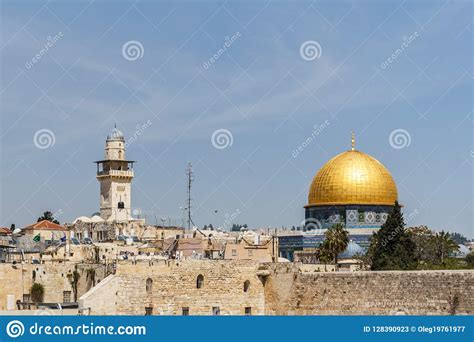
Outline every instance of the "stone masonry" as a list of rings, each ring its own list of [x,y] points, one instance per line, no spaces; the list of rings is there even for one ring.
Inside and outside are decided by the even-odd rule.
[[[8,263],[0,264],[0,310],[7,310],[7,296],[13,295],[15,303],[18,300],[23,301],[23,294],[28,294],[33,283],[41,283],[44,287],[44,303],[63,303],[64,291],[69,291],[72,302],[74,299],[73,290],[68,275],[77,270],[80,276],[78,283],[78,298],[102,280],[105,276],[105,267],[100,264],[79,264],[67,262],[50,262],[43,264],[24,264],[23,267],[20,263],[14,264]]]
[[[253,315],[394,315],[398,314],[425,315],[474,314],[474,271],[467,270],[455,271],[401,271],[379,272],[301,272],[299,263],[260,263],[249,260],[190,260],[178,263],[174,261],[159,261],[152,265],[147,262],[123,262],[118,265],[116,274],[110,276],[80,298],[80,307],[91,315],[144,315],[146,311],[154,315],[181,315],[188,307],[190,315],[212,315],[217,309],[220,315],[243,315],[247,312]],[[202,288],[197,288],[197,279],[200,274],[203,278]],[[245,292],[244,284],[247,280],[249,285]]]

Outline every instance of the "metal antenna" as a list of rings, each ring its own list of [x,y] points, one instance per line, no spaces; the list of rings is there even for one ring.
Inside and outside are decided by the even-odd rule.
[[[189,162],[186,170],[187,180],[187,192],[188,196],[187,199],[188,219],[188,230],[190,230],[192,221],[191,216],[191,193],[192,183],[194,179],[194,174],[192,170],[192,164],[190,163]]]

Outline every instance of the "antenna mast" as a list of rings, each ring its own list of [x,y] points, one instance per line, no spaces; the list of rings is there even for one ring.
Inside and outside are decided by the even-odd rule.
[[[192,183],[194,179],[194,174],[192,170],[192,164],[190,163],[189,162],[186,170],[187,180],[187,201],[188,217],[187,222],[188,220],[188,230],[192,229],[191,228],[191,221],[192,223],[191,214],[191,193]]]

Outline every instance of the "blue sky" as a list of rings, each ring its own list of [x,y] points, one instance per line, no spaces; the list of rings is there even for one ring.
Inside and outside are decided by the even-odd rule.
[[[127,150],[127,158],[137,161],[133,186],[132,207],[141,209],[150,223],[164,216],[179,224],[186,196],[185,163],[193,162],[195,175],[193,191],[194,223],[221,226],[228,219],[254,227],[298,226],[303,220],[309,185],[315,173],[331,157],[350,148],[350,131],[355,130],[357,148],[379,159],[393,173],[410,226],[424,224],[436,230],[457,231],[473,238],[472,43],[472,3],[466,1],[394,2],[218,2],[115,2],[109,1],[19,2],[2,2],[1,63],[1,181],[0,226],[31,224],[46,209],[57,213],[61,222],[98,211],[99,191],[93,161],[102,158],[106,135],[116,122],[127,138],[137,135]],[[219,128],[231,132],[232,144],[219,150],[210,139]],[[38,148],[34,142],[35,133],[44,128],[53,133],[55,143]],[[123,45],[131,41],[140,42],[138,58],[123,53]],[[316,49],[316,57],[299,48],[307,42]],[[393,131],[408,139],[389,143]],[[293,152],[310,137],[314,137],[296,157]]]

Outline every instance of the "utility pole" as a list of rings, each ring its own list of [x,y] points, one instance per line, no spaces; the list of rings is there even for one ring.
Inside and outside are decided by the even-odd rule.
[[[190,163],[189,162],[186,170],[187,180],[187,200],[188,220],[187,218],[188,224],[188,230],[192,229],[191,228],[191,221],[192,223],[191,214],[191,193],[192,183],[194,179],[194,174],[192,170],[192,164]]]

